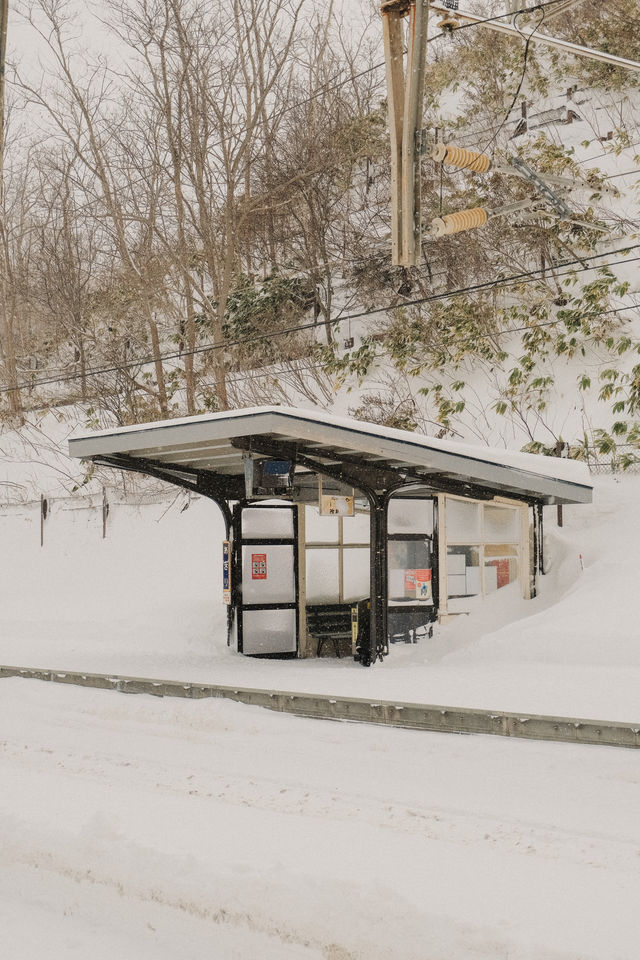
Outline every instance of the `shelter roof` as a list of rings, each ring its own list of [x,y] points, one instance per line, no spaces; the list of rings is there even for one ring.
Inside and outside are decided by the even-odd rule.
[[[587,466],[567,459],[545,457],[437,438],[328,414],[322,410],[264,406],[130,426],[77,435],[69,441],[70,455],[116,466],[163,471],[170,482],[173,477],[207,474],[215,478],[239,481],[244,472],[243,456],[290,459],[296,466],[296,479],[304,480],[320,472],[330,476],[343,467],[351,478],[371,476],[375,487],[383,479],[429,491],[508,496],[546,503],[590,503],[593,489]]]

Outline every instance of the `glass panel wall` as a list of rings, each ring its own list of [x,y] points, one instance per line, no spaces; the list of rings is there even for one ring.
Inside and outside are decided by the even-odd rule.
[[[388,543],[388,597],[390,603],[409,601],[430,601],[432,597],[432,564],[430,542],[426,539],[390,539]]]
[[[485,592],[490,593],[517,581],[519,577],[518,550],[513,544],[486,544],[484,551],[484,564]]]
[[[389,501],[388,510],[388,532],[390,536],[406,533],[415,534],[422,534],[429,537],[433,534],[433,504],[431,499],[403,498],[395,496]]]
[[[474,501],[460,500],[448,497],[446,502],[447,522],[447,542],[463,542],[472,543],[481,541],[482,504]]]
[[[293,514],[290,508],[283,509],[253,507],[242,512],[242,532],[243,538],[293,538],[294,533],[293,526]]]
[[[337,603],[340,599],[340,583],[339,550],[333,548],[307,549],[306,556],[306,596],[308,604],[331,603]]]
[[[520,539],[519,526],[519,511],[515,508],[504,506],[496,506],[484,504],[484,541],[489,542],[516,542]]]
[[[310,544],[313,543],[328,543],[337,544],[339,539],[340,523],[340,518],[333,516],[321,516],[317,507],[305,507],[305,520],[306,542]]]
[[[370,592],[369,536],[369,514],[358,513],[353,517],[322,517],[316,506],[305,506],[306,599],[308,604],[333,603],[348,603],[368,597]]]
[[[474,597],[491,595],[504,587],[519,581],[521,549],[520,538],[520,508],[506,504],[466,501],[452,497],[446,497],[447,592],[449,612],[467,612]]]
[[[447,577],[448,597],[470,597],[482,594],[482,585],[480,559],[480,546],[465,545],[447,546]]]
[[[294,549],[293,545],[261,544],[257,546],[248,544],[242,546],[242,603],[250,604],[295,603]]]
[[[354,602],[370,595],[370,557],[369,548],[349,548],[345,545],[343,556],[343,599],[345,603]]]

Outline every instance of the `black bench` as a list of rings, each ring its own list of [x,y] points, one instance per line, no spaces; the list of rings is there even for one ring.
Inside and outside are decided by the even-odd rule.
[[[351,622],[351,616],[352,604],[333,603],[306,606],[307,631],[310,636],[317,640],[317,656],[320,657],[324,644],[328,641],[333,643],[336,657],[341,658],[340,642],[346,640],[351,644],[352,633]]]

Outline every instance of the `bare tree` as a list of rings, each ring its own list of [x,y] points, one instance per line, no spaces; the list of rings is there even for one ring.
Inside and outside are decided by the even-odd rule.
[[[104,64],[94,65],[86,79],[81,79],[81,71],[76,72],[74,58],[70,52],[65,32],[70,25],[72,14],[64,0],[40,0],[38,7],[45,20],[46,28],[40,25],[32,11],[28,16],[32,25],[54,56],[59,84],[34,86],[18,74],[18,81],[27,98],[45,110],[59,132],[72,147],[75,159],[85,167],[89,177],[83,188],[95,205],[94,214],[108,220],[111,237],[125,270],[129,271],[141,291],[146,291],[147,279],[136,240],[130,228],[131,224],[124,201],[125,194],[118,161],[111,150],[114,132],[112,125],[117,120],[110,99],[115,96],[115,80]],[[160,336],[149,298],[142,295],[142,301],[152,347],[159,407],[162,414],[168,414],[168,404],[161,350]],[[154,198],[152,191],[149,205],[153,207]],[[137,185],[139,195],[144,183]]]
[[[0,215],[0,333],[1,341],[0,348],[7,383],[11,413],[20,420],[22,419],[22,406],[17,377],[14,330],[15,322],[15,301],[12,295],[9,230],[5,197],[5,145],[7,122],[7,113],[5,101],[5,65],[9,9],[7,0],[0,0]]]
[[[164,135],[155,145],[155,162],[164,165],[173,189],[171,215],[164,218],[160,238],[175,257],[185,307],[184,330],[188,409],[195,407],[193,357],[196,341],[196,316],[200,314],[219,348],[209,353],[219,407],[228,407],[223,346],[226,305],[239,262],[238,238],[249,209],[245,199],[251,188],[251,160],[268,139],[269,118],[276,113],[292,67],[299,16],[303,1],[279,0],[234,0],[231,19],[226,5],[218,0],[204,4],[163,0],[152,8],[139,2],[114,4],[121,22],[121,35],[134,49],[142,52],[142,63],[131,76],[132,89],[140,109],[160,117]]]

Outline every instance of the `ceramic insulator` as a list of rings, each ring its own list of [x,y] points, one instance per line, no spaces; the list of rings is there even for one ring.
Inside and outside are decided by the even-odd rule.
[[[491,168],[491,159],[487,155],[455,146],[451,144],[436,144],[432,150],[432,155],[433,159],[439,162],[443,162],[448,165],[478,173],[485,173]]]
[[[432,222],[430,231],[432,236],[438,237],[446,235],[450,235],[484,226],[488,219],[486,210],[483,208],[474,208],[467,210],[448,214],[440,218],[435,218]]]

